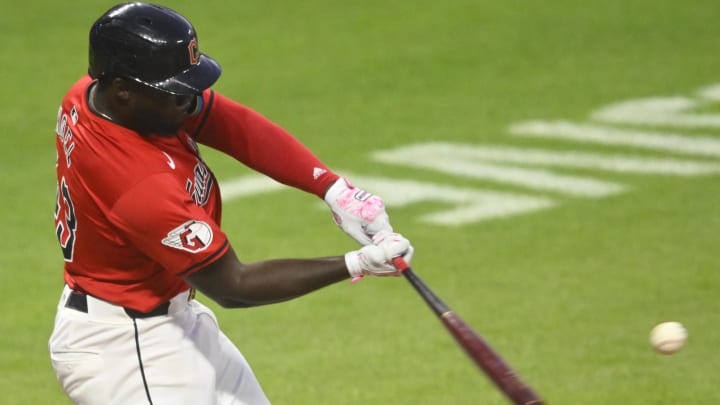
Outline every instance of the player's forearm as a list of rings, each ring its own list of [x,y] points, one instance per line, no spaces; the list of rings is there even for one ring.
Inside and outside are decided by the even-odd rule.
[[[335,283],[350,278],[342,256],[325,258],[311,259],[279,259],[246,264],[242,275],[242,279],[238,281],[238,287],[236,291],[229,296],[224,306],[239,307],[264,305],[284,301],[298,297]]]
[[[205,268],[187,277],[186,281],[209,297],[225,307],[246,307],[264,305],[288,300],[308,293],[350,277],[343,256],[311,259],[279,259],[246,264],[240,263],[231,247],[228,252]]]

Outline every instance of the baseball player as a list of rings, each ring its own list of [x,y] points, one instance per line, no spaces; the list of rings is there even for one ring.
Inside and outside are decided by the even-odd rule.
[[[109,9],[90,28],[89,71],[72,86],[62,101],[57,120],[57,202],[54,222],[64,261],[64,285],[49,345],[54,372],[68,397],[76,404],[174,404],[269,404],[268,400],[242,354],[219,329],[213,312],[193,298],[195,288],[226,308],[259,306],[288,300],[351,277],[399,275],[389,262],[398,255],[410,260],[413,250],[408,240],[392,231],[381,199],[355,187],[329,169],[293,136],[256,112],[210,89],[222,73],[218,62],[199,51],[197,35],[191,23],[172,9],[145,3],[125,3]],[[243,264],[221,227],[221,200],[217,180],[202,158],[197,144],[207,145],[280,182],[325,199],[337,224],[364,247],[341,256],[307,259],[280,259]]]

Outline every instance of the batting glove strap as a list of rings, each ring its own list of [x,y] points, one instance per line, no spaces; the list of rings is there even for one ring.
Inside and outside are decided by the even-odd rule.
[[[384,202],[380,197],[353,186],[345,178],[339,178],[328,190],[325,195],[324,200],[333,213],[333,219],[338,226],[361,245],[367,245],[371,243],[372,236],[382,232],[392,232],[388,216],[385,210]]]
[[[383,232],[376,235],[372,240],[374,244],[367,245],[356,251],[349,252],[345,256],[346,266],[351,277],[359,277],[365,275],[386,276],[400,274],[392,264],[392,259],[401,255],[409,263],[414,250],[407,239],[401,235],[396,233]]]
[[[363,266],[361,262],[360,255],[360,251],[353,251],[345,254],[345,262],[349,273],[352,278],[362,277],[364,275],[363,270]]]

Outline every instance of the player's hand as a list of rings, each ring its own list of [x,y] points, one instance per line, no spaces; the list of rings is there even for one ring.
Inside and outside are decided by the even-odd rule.
[[[365,275],[386,276],[397,276],[401,273],[392,265],[392,259],[401,255],[408,264],[412,258],[414,250],[409,241],[401,235],[397,233],[385,232],[379,232],[372,240],[372,244],[365,246],[358,250],[350,252],[345,255],[345,259],[346,265],[350,274],[353,278]]]
[[[353,186],[345,178],[339,178],[328,190],[325,195],[324,200],[331,209],[335,223],[345,232],[355,240],[362,245],[369,245],[373,236],[381,232],[392,232],[392,228],[389,222],[389,218],[385,210],[384,202],[380,197]]]

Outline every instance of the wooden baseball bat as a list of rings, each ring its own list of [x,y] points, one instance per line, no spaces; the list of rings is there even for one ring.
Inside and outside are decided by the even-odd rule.
[[[525,383],[521,380],[517,373],[502,359],[496,351],[436,295],[412,270],[402,257],[396,257],[393,261],[394,266],[398,269],[440,319],[459,345],[463,348],[466,353],[500,390],[516,405],[540,405],[544,404],[543,400]]]

